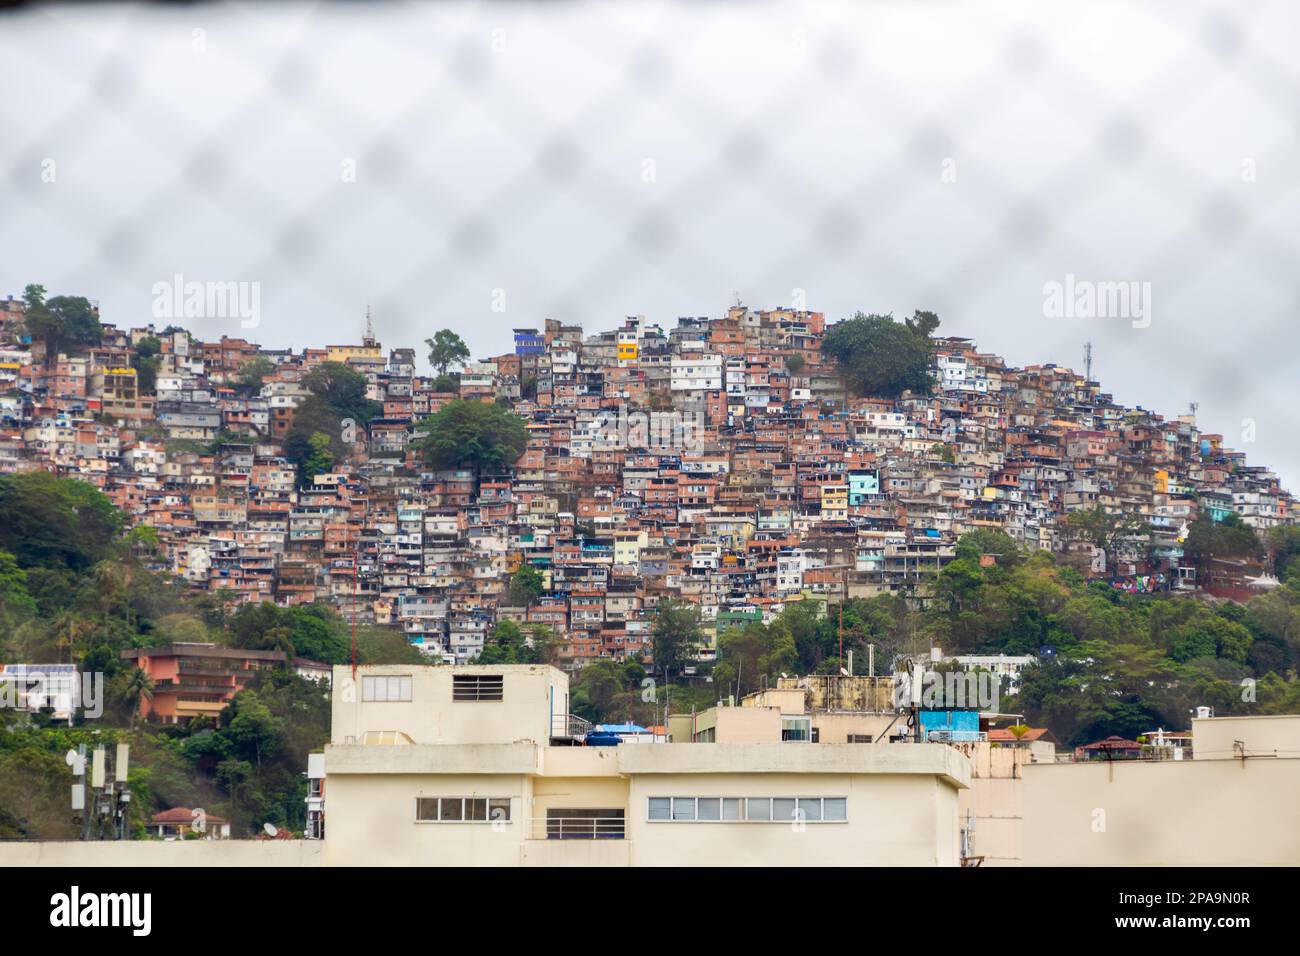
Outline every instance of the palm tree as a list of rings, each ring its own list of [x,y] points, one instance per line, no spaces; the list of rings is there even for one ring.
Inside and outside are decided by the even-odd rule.
[[[141,702],[146,700],[151,701],[153,697],[154,682],[144,670],[138,667],[133,670],[129,677],[124,691],[124,695],[127,701],[131,703],[131,711],[130,726],[133,731]]]

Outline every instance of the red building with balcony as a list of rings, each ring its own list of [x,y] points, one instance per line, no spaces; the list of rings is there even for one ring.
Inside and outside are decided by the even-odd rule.
[[[121,656],[132,661],[153,680],[152,696],[142,696],[139,705],[142,720],[152,716],[165,723],[177,723],[195,716],[216,717],[255,673],[283,666],[286,660],[285,653],[278,651],[247,650],[195,643],[177,643],[169,647],[126,649]]]

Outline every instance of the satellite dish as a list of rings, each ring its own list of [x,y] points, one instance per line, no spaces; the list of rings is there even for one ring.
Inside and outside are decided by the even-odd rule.
[[[268,837],[274,838],[278,835],[278,830],[272,823],[266,822],[263,826],[264,831]]]
[[[66,752],[65,761],[68,766],[71,767],[75,765],[77,757],[77,752],[71,749]]]
[[[846,677],[851,676],[845,668],[841,667],[840,672],[841,676],[845,676]]]

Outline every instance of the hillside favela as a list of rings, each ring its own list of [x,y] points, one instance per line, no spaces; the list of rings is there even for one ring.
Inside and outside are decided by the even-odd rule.
[[[1300,507],[1271,469],[1200,426],[1197,409],[1128,407],[1093,374],[1094,351],[1081,331],[1077,367],[1008,364],[996,353],[1012,344],[962,338],[959,316],[823,313],[722,303],[707,316],[613,318],[603,330],[541,316],[492,329],[493,354],[475,356],[454,330],[432,322],[417,341],[390,342],[382,313],[355,302],[350,341],[317,343],[304,322],[292,348],[266,348],[235,320],[215,339],[174,324],[100,313],[92,290],[29,286],[0,298],[0,855],[6,865],[296,866],[405,865],[892,865],[956,867],[1300,864],[1295,797],[1300,791]]]

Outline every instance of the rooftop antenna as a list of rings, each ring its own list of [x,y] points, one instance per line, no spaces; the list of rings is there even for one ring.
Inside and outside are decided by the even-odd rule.
[[[1085,373],[1086,381],[1092,381],[1092,345],[1091,341],[1086,341],[1084,347],[1084,351]]]
[[[1189,403],[1190,414],[1194,417],[1196,416],[1199,408],[1199,402],[1193,401]]]
[[[366,319],[363,340],[363,344],[367,346],[373,346],[374,342],[374,331],[370,305],[367,302],[366,311]]]

